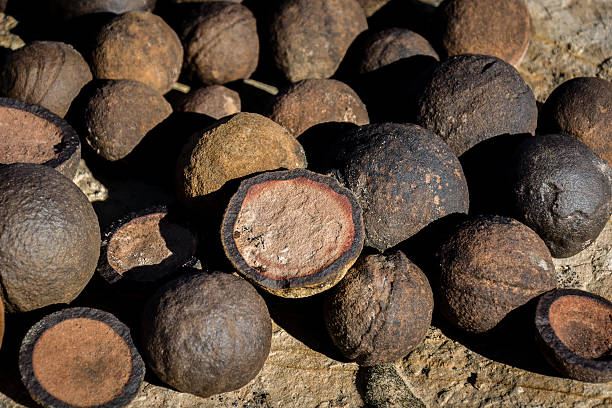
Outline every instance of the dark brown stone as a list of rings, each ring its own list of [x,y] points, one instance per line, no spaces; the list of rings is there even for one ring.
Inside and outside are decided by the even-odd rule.
[[[497,58],[483,55],[459,55],[450,58],[437,66],[419,101],[420,108],[416,122],[439,135],[450,147],[457,157],[479,142],[492,137],[504,134],[518,134],[525,133],[534,134],[537,126],[537,108],[535,98],[531,90],[514,67]]]
[[[422,342],[431,322],[433,307],[433,295],[428,280],[418,267],[408,260],[400,250],[387,255],[379,254],[361,257],[344,278],[326,297],[324,310],[327,329],[334,343],[346,357],[356,361],[359,365],[368,366],[396,361],[401,359]]]
[[[469,204],[467,184],[458,160],[443,141],[433,133],[417,125],[385,123],[366,125],[349,132],[341,139],[333,173],[356,197],[362,208],[366,233],[366,244],[382,251],[408,239],[434,220],[453,213],[467,213]]]
[[[368,113],[365,106],[356,93],[347,85],[339,81],[330,79],[307,79],[299,82],[282,91],[276,97],[271,110],[270,118],[288,129],[295,137],[299,137],[304,131],[317,124],[329,122],[345,122],[364,125],[369,123]]]
[[[100,244],[100,230],[96,215],[87,198],[74,183],[56,171],[46,166],[19,163],[0,167],[0,272],[2,283],[2,297],[9,312],[32,310],[56,303],[69,303],[81,292],[94,273],[98,260]]]
[[[195,274],[170,282],[158,291],[147,304],[142,321],[142,337],[144,353],[151,368],[161,380],[180,391],[190,393],[204,397],[237,389],[245,385],[259,373],[270,351],[271,339],[271,321],[266,304],[254,287],[244,280],[233,275],[216,272],[209,274]]]
[[[143,380],[145,370],[144,363],[134,345],[128,327],[109,313],[100,310],[82,307],[65,309],[47,316],[33,326],[26,335],[21,345],[19,356],[19,364],[22,380],[33,399],[45,407],[75,408],[89,406],[102,406],[112,408],[126,406],[136,395]]]
[[[156,4],[156,0],[52,0],[53,6],[57,8],[62,16],[67,19],[89,14],[100,13],[108,13],[121,14],[133,10],[152,11]]]
[[[63,119],[39,105],[35,105],[10,98],[0,98],[0,165],[20,162],[29,163],[43,164],[56,170],[71,179],[75,176],[81,156],[81,147],[79,137],[71,126]]]
[[[245,180],[231,199],[224,216],[221,230],[224,249],[227,256],[242,275],[265,290],[279,296],[288,297],[303,297],[310,296],[328,289],[337,283],[356,260],[363,246],[364,231],[360,208],[351,192],[344,188],[333,178],[302,169],[268,172]]]
[[[163,94],[170,90],[178,78],[181,71],[183,55],[183,49],[177,34],[159,17],[149,12],[141,11],[130,11],[116,17],[103,27],[96,38],[96,44],[92,52],[91,59],[92,72],[97,79],[130,79],[139,81],[150,86]]]
[[[185,51],[185,59],[184,63],[186,72],[195,79],[205,83],[222,84],[240,79],[248,78],[256,69],[259,57],[259,41],[255,18],[252,12],[243,5],[225,1],[205,2],[181,21],[180,35]]]
[[[576,289],[558,289],[549,292],[542,296],[538,303],[535,319],[536,331],[538,342],[543,353],[549,363],[565,376],[581,381],[594,382],[607,382],[612,380],[612,303],[606,299],[595,294]]]
[[[137,81],[131,80],[109,80],[100,85],[86,103],[83,115],[84,127],[88,132],[85,136],[88,143],[98,155],[107,160],[113,161],[121,159],[128,155],[140,142],[147,133],[171,114],[172,110],[170,105],[157,90]]]
[[[311,78],[329,78],[334,74],[352,42],[361,32],[367,29],[367,23],[364,11],[356,0],[290,0],[282,2],[274,17],[271,28],[271,39],[274,56],[277,67],[283,72],[289,81],[294,82]]]
[[[35,41],[9,54],[3,61],[0,67],[0,94],[34,104],[40,105],[50,110],[59,116],[64,117],[74,99],[84,85],[91,81],[92,75],[88,65],[79,52],[69,45],[59,42],[51,42]]]
[[[497,57],[517,67],[526,53],[531,33],[531,19],[524,0],[505,0],[501,1],[481,0],[446,0],[438,8],[442,25],[442,45],[448,56],[460,54],[483,54]]]
[[[184,267],[196,263],[195,254],[197,246],[197,237],[188,224],[163,206],[149,208],[135,213],[130,213],[113,222],[103,234],[100,259],[98,264],[97,271],[106,281],[112,284],[125,279],[144,283],[158,281]]]
[[[552,92],[544,104],[541,118],[542,126],[545,130],[554,133],[565,133],[573,136],[582,142],[612,165],[612,83],[604,79],[592,77],[581,77],[572,79],[563,83]]]
[[[612,212],[612,168],[601,158],[581,142],[572,137],[563,135],[538,135],[520,144],[512,159],[513,167],[510,183],[515,216],[535,231],[545,242],[554,257],[563,258],[575,255],[593,242],[604,228]]]
[[[220,85],[211,85],[190,91],[189,93],[179,98],[173,105],[175,112],[190,112],[203,114],[213,118],[218,119],[241,111],[241,101],[238,93],[230,89]]]
[[[371,72],[404,58],[408,58],[419,55],[429,56],[439,61],[438,55],[429,42],[422,36],[408,29],[396,28],[390,28],[378,32],[370,36],[367,40],[362,51],[358,66],[359,73]]]
[[[468,332],[477,333],[485,332],[495,327],[508,313],[544,292],[556,287],[556,274],[550,253],[542,240],[529,228],[513,219],[494,216],[478,216],[466,221],[443,243],[440,253],[440,285],[437,295],[438,305],[443,315],[454,325]]]

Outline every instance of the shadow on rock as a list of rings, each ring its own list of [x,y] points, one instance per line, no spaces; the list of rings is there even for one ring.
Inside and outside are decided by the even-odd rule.
[[[260,291],[266,302],[273,321],[286,331],[290,335],[303,343],[311,349],[325,355],[334,360],[344,362],[349,362],[350,360],[343,356],[333,343],[327,332],[324,320],[323,309],[324,293],[304,298],[295,299],[291,299],[279,297]]]
[[[548,376],[559,376],[547,362],[540,352],[535,335],[535,310],[539,296],[526,304],[512,311],[495,327],[486,333],[478,334],[467,333],[451,325],[440,314],[435,314],[433,325],[439,328],[447,337],[460,343],[469,349],[483,356],[488,359],[531,372]]]

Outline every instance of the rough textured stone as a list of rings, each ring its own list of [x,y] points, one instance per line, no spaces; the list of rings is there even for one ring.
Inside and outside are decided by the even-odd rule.
[[[178,78],[181,71],[183,55],[183,49],[178,36],[161,17],[145,11],[130,11],[115,18],[102,28],[96,39],[96,44],[91,56],[91,65],[94,76],[99,79],[130,79],[139,81],[148,85],[163,94],[169,91]]]
[[[270,119],[254,113],[239,113],[222,120],[212,127],[193,135],[192,139],[184,148],[177,165],[178,191],[187,201],[219,190],[226,182],[258,172],[285,168],[289,169],[306,167],[306,158],[302,147],[287,130]]]
[[[447,0],[438,7],[442,22],[442,45],[448,55],[467,54],[467,53],[491,55],[502,59],[513,65],[518,66],[526,53],[531,32],[531,20],[524,0],[509,0],[501,1],[479,0]]]
[[[72,46],[60,42],[42,41],[35,41],[9,55],[3,62],[0,68],[0,93],[5,96],[40,105],[50,110],[59,116],[64,117],[70,105],[81,89],[86,84],[92,79],[92,74],[84,58]]]
[[[363,125],[369,123],[368,113],[365,106],[357,94],[347,85],[339,81],[330,79],[309,79],[297,83],[284,90],[276,97],[272,107],[270,118],[288,129],[295,137],[299,137],[306,130],[317,124],[329,122],[345,122]]]
[[[453,153],[459,156],[481,141],[504,134],[534,134],[537,126],[537,106],[533,93],[517,71],[509,64],[495,57],[480,55],[464,54],[451,57],[436,67],[419,100],[420,109],[416,118],[416,123],[436,133],[450,146]]]
[[[438,322],[434,322],[423,344],[401,363],[399,373],[414,393],[427,407],[460,406],[478,407],[603,408],[612,405],[612,384],[591,384],[560,378],[550,371],[543,374],[520,363],[525,360],[525,350],[499,347],[511,346],[516,336],[513,332],[506,341],[488,349],[502,349],[507,356],[503,359],[454,339],[438,328]],[[253,408],[316,407],[320,408],[361,407],[365,404],[356,385],[357,364],[338,362],[312,349],[313,342],[303,341],[274,324],[271,353],[261,373],[250,383],[240,390],[205,399],[146,382],[129,408],[155,408],[165,406],[188,408]],[[533,88],[538,100],[543,102],[554,88],[567,79],[578,76],[595,76],[612,79],[612,3],[606,0],[526,0],[532,19],[534,33],[526,56],[518,70]],[[555,260],[559,286],[581,288],[612,299],[612,220],[589,248],[570,258]],[[74,179],[94,202],[98,200],[104,219],[110,212],[120,216],[127,206],[155,196],[158,192],[150,187],[138,187],[128,180],[113,181],[91,174],[83,164]],[[0,407],[19,408],[34,406],[13,370],[11,356],[0,354]],[[442,0],[420,0],[427,4],[438,5]],[[533,334],[523,328],[516,333]],[[528,358],[538,359],[537,354],[527,354]],[[389,387],[389,395],[394,391]]]
[[[221,84],[249,77],[257,68],[259,53],[259,41],[255,19],[251,11],[243,5],[230,2],[205,2],[184,19],[179,30],[182,42],[185,48],[185,70],[194,78],[205,83]]]
[[[429,56],[439,61],[439,56],[428,41],[420,35],[408,29],[394,28],[389,28],[376,33],[370,36],[363,48],[361,57],[357,68],[360,73],[370,72],[404,58],[409,58],[415,56]]]
[[[282,3],[273,20],[271,31],[271,40],[276,64],[291,82],[295,82],[310,78],[328,78],[332,76],[338,67],[350,45],[359,33],[367,29],[367,21],[363,10],[356,0],[290,0]]]

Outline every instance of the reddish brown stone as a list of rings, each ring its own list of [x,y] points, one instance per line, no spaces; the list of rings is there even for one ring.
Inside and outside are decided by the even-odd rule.
[[[572,79],[561,84],[550,94],[543,107],[541,121],[545,130],[555,133],[559,132],[571,135],[585,144],[612,166],[612,83],[604,79],[592,77],[581,77]]]
[[[440,257],[441,274],[438,296],[440,311],[454,325],[471,333],[482,333],[494,328],[508,313],[544,292],[556,287],[556,274],[550,253],[542,240],[529,228],[513,219],[494,216],[479,216],[464,222],[458,229],[442,246]]]
[[[240,79],[248,78],[256,69],[259,57],[259,41],[255,18],[250,10],[243,5],[225,1],[205,2],[181,21],[180,37],[185,49],[185,71],[195,79],[205,83],[222,84]]]
[[[448,56],[460,54],[481,54],[495,56],[517,67],[526,53],[531,33],[531,19],[524,0],[505,0],[501,1],[481,0],[446,0],[438,8],[443,25],[442,32],[442,44]]]
[[[327,329],[334,343],[346,357],[356,361],[359,365],[370,366],[399,360],[422,342],[431,322],[433,307],[433,295],[428,280],[418,267],[408,260],[402,252],[397,251],[387,255],[370,255],[360,258],[338,285],[331,290],[325,301],[324,312]]]
[[[145,136],[152,129],[171,114],[172,108],[159,92],[143,83],[132,80],[110,80],[102,84],[89,99],[86,103],[83,116],[84,127],[88,132],[85,137],[89,145],[104,159],[112,161],[121,159],[128,155]]]
[[[299,137],[304,131],[317,124],[329,122],[345,122],[364,125],[369,123],[368,113],[365,106],[356,93],[347,85],[339,81],[330,79],[309,79],[297,83],[282,91],[276,98],[272,106],[270,118],[288,129],[295,137]]]
[[[103,27],[96,38],[96,44],[91,57],[92,72],[97,79],[130,79],[139,81],[152,87],[163,94],[170,90],[178,78],[181,71],[183,55],[183,49],[177,34],[159,17],[149,12],[141,11],[130,11],[116,17]]]

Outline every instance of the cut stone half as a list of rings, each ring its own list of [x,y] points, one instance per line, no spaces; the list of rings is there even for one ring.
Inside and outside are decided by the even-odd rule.
[[[344,275],[357,258],[363,246],[364,233],[361,209],[351,192],[340,185],[332,178],[302,169],[265,173],[245,180],[231,200],[224,216],[222,227],[222,239],[226,254],[241,274],[267,291],[283,297],[306,297],[323,291],[335,285]]]
[[[591,293],[575,289],[557,289],[543,295],[538,303],[536,314],[536,325],[539,343],[544,354],[549,363],[564,375],[577,380],[591,382],[606,382],[612,380],[612,303],[604,298]]]
[[[41,106],[24,102],[10,98],[0,98],[0,164],[27,163],[42,164],[53,168],[72,180],[76,172],[80,158],[80,141],[75,131],[65,120]]]
[[[161,206],[147,209],[137,213],[131,213],[113,223],[106,232],[102,244],[98,271],[103,278],[111,284],[124,279],[142,282],[155,282],[175,272],[182,267],[193,266],[197,261],[194,256],[197,248],[197,239],[195,234],[186,224],[170,214],[166,207]]]
[[[88,308],[70,308],[48,315],[32,327],[23,340],[20,351],[19,364],[22,380],[34,400],[46,407],[122,407],[128,404],[135,396],[144,377],[144,363],[135,348],[128,328],[111,314],[100,310]]]

